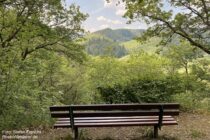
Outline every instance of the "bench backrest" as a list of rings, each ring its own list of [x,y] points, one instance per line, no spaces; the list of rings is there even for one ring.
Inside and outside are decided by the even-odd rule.
[[[179,104],[175,103],[147,103],[143,104],[108,104],[88,105],[74,105],[56,106],[52,106],[50,107],[51,115],[53,118],[70,118],[70,116],[75,117],[105,117],[124,116],[159,116],[161,112],[163,116],[164,115],[169,115],[174,116],[179,115]]]

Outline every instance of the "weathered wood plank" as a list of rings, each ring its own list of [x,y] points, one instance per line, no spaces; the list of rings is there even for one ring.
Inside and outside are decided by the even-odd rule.
[[[71,106],[73,109],[74,110],[129,110],[146,109],[159,109],[160,106],[163,106],[164,109],[175,109],[179,108],[179,104],[177,103],[145,103],[143,104],[102,104],[86,105],[71,105]],[[63,106],[52,106],[50,107],[50,111],[68,111],[70,106],[70,105],[65,105]]]
[[[154,121],[158,121],[158,117],[157,119],[148,119],[144,118],[146,119],[122,119],[108,120],[78,120],[74,122],[77,123],[101,123],[99,122],[103,123],[107,123],[122,122],[147,122]],[[57,121],[56,124],[64,124],[69,123],[70,125],[70,121]],[[164,119],[162,120],[164,121],[174,121],[174,118],[166,118]]]
[[[151,121],[149,122],[123,122],[107,123],[75,123],[75,126],[78,127],[110,127],[125,126],[153,126],[158,124],[158,121]],[[71,127],[69,123],[65,123],[67,124],[55,124],[54,127],[57,128],[66,128]],[[163,121],[163,123],[161,124],[166,125],[177,125],[177,122],[175,121]]]

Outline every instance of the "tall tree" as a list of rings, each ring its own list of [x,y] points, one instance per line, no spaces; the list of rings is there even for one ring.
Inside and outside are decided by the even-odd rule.
[[[171,40],[175,36],[179,36],[189,41],[192,45],[197,47],[209,54],[210,54],[210,0],[123,0],[125,3],[127,11],[124,16],[129,18],[130,20],[129,22],[135,21],[142,20],[151,25],[151,26],[143,36],[144,40],[145,38],[158,35],[163,37],[162,43],[165,43]]]
[[[175,67],[179,68],[183,68],[185,69],[185,73],[188,77],[189,71],[189,63],[198,58],[203,57],[203,56],[200,50],[197,49],[190,45],[189,42],[183,41],[182,40],[179,44],[173,45],[170,46],[169,49],[165,50],[165,52],[163,52],[163,56],[164,55],[170,59]]]
[[[70,75],[61,74],[63,65],[65,65],[64,60],[70,60],[65,57],[82,62],[85,56],[84,49],[77,41],[81,38],[84,33],[83,29],[81,27],[81,23],[86,19],[87,15],[83,14],[75,4],[68,7],[63,4],[63,0],[0,0],[0,130],[11,129],[43,125],[47,123],[49,119],[47,115],[48,108],[50,105],[60,103],[61,98],[61,92],[63,89],[65,83],[59,80]]]
[[[85,20],[87,15],[82,14],[77,6],[72,5],[68,8],[62,4],[62,0],[1,0],[0,3],[0,49],[11,51],[11,50],[20,51],[22,59],[26,59],[27,56],[41,49],[46,50],[55,51],[66,55],[72,58],[77,58],[79,61],[85,55],[81,53],[83,48],[74,41],[83,34],[83,30],[81,27],[81,22]],[[6,55],[6,53],[0,55]]]

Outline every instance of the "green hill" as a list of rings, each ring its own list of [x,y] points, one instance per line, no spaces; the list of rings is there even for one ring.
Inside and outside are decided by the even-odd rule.
[[[100,30],[93,33],[94,34],[102,35],[103,36],[111,39],[115,42],[122,42],[129,41],[133,39],[138,36],[143,35],[141,34],[145,31],[141,29],[119,29],[113,30],[109,28],[105,28],[107,29]]]
[[[117,57],[119,58],[124,56],[127,55],[127,50],[123,47],[125,46],[120,45],[118,42],[114,42],[114,41],[104,36],[95,34],[91,34],[86,37],[86,42],[84,42],[85,47],[86,45],[86,50],[88,54],[95,56],[112,56]]]
[[[156,52],[158,48],[157,46],[160,41],[160,38],[156,37],[154,37],[152,38],[147,41],[143,43],[141,43],[136,40],[131,40],[126,42],[122,42],[121,45],[125,47],[125,48],[128,52],[139,51],[143,51],[151,54]]]
[[[109,28],[106,29],[100,30],[93,33],[91,33],[86,36],[86,41],[83,43],[85,44],[87,53],[94,56],[112,56],[120,58],[132,52],[139,51],[143,51],[149,53],[155,53],[157,49],[156,45],[157,45],[160,40],[159,38],[152,38],[148,41],[143,43],[138,42],[135,38],[141,35],[145,31],[141,29],[119,29],[113,30]]]

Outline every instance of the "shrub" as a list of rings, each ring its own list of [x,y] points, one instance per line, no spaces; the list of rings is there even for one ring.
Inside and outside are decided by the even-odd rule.
[[[112,87],[99,87],[98,89],[105,103],[126,103],[133,102],[131,103],[152,102],[166,102],[171,101],[171,97],[176,93],[183,91],[183,90],[178,79],[173,79],[167,78],[165,79],[152,79],[154,80],[146,79],[141,79],[134,81],[133,81],[128,84],[124,86],[120,85],[115,85]]]

